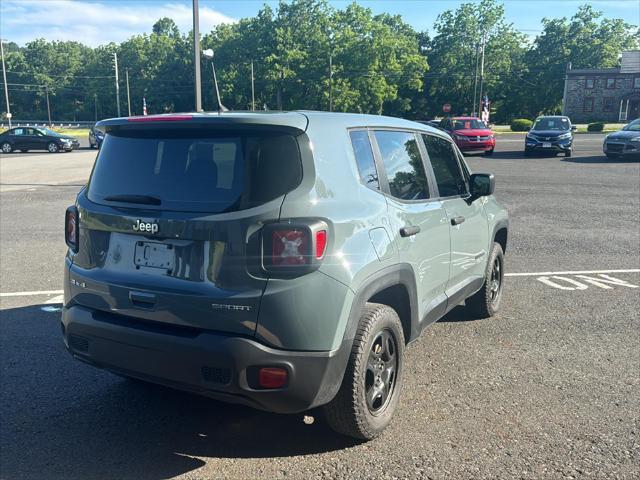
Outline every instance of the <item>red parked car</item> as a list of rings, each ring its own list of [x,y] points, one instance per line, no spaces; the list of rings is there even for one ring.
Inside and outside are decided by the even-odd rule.
[[[443,119],[440,123],[439,128],[449,133],[461,151],[482,151],[486,155],[492,155],[495,147],[495,138],[492,131],[483,121],[476,117],[450,117]]]

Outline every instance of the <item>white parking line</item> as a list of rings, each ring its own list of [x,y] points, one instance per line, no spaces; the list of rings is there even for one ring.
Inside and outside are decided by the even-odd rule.
[[[586,271],[588,270],[580,271],[561,271],[549,272],[551,271],[544,272],[522,273],[505,273],[505,276],[515,277],[538,276],[570,275],[591,274],[597,274],[620,273],[636,273],[640,272],[640,269],[615,269],[613,270],[594,270]]]
[[[0,297],[13,297],[26,296],[49,295],[59,295],[63,294],[63,290],[46,290],[44,291],[36,291],[14,292],[0,293]]]

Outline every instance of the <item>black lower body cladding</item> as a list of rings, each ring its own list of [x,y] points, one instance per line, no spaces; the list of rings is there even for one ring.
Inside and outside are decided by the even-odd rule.
[[[328,401],[337,390],[342,379],[346,357],[341,349],[331,352],[302,352],[273,349],[251,339],[167,325],[160,326],[139,320],[77,306],[73,306],[62,311],[62,328],[67,348],[74,357],[87,363],[125,375],[208,396],[225,402],[241,404],[278,413],[293,413],[305,411]],[[263,367],[279,367],[287,370],[288,378],[286,387],[266,390],[251,384],[251,371]]]

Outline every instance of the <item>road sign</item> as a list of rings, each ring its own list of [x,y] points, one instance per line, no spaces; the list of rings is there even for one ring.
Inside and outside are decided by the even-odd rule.
[[[445,103],[442,108],[443,112],[448,113],[451,111],[451,104],[447,103]]]

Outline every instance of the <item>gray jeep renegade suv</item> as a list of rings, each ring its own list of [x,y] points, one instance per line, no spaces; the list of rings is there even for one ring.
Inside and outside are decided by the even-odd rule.
[[[500,304],[508,223],[506,210],[493,198],[493,175],[470,173],[460,152],[445,134],[422,124],[380,116],[310,112],[281,113],[205,113],[111,119],[98,123],[107,132],[89,181],[66,212],[65,228],[67,245],[62,329],[66,346],[75,358],[122,375],[276,412],[291,413],[322,406],[328,423],[338,432],[367,440],[376,436],[389,424],[400,395],[405,345],[417,338],[423,329],[463,302],[479,317],[493,316]]]

